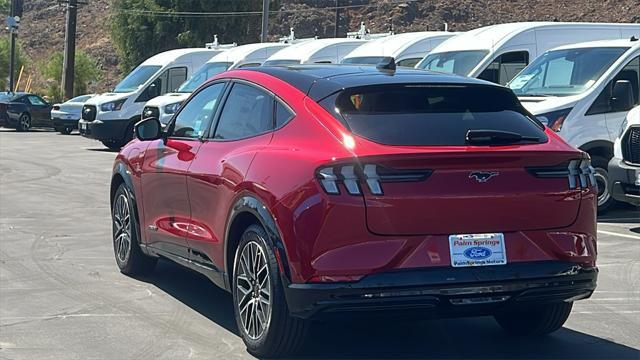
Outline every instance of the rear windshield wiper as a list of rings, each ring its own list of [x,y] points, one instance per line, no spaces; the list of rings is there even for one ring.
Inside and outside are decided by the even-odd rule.
[[[465,139],[467,143],[474,144],[502,144],[515,143],[523,141],[540,142],[540,137],[524,136],[518,133],[498,130],[468,130]]]

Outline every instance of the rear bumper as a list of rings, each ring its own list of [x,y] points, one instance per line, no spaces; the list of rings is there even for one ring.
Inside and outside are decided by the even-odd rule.
[[[89,122],[81,119],[78,123],[78,126],[80,134],[85,137],[102,141],[110,141],[119,142],[125,139],[125,132],[130,123],[129,119],[96,120]]]
[[[384,312],[400,310],[419,310],[421,314],[439,317],[472,316],[488,315],[509,307],[515,307],[528,304],[577,300],[590,297],[596,287],[598,269],[594,267],[586,268],[570,262],[552,261],[542,261],[472,268],[442,268],[407,270],[369,275],[357,282],[350,283],[314,284],[290,284],[285,289],[288,306],[292,315],[303,318],[315,318],[347,313],[369,312]]]
[[[640,166],[635,166],[627,164],[624,160],[614,157],[609,163],[608,170],[611,192],[614,199],[640,206]]]
[[[57,129],[60,128],[65,128],[70,127],[74,129],[78,128],[78,124],[79,120],[77,119],[70,119],[52,118],[53,127]]]

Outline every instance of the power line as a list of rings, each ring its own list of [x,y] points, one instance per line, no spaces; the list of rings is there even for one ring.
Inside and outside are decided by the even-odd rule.
[[[218,12],[200,12],[178,11],[141,10],[135,9],[111,8],[111,12],[134,15],[143,15],[161,17],[192,17],[196,18],[203,17],[209,18],[214,17],[241,16],[253,16],[262,15],[263,11],[240,11]],[[393,5],[404,4],[417,1],[418,0],[400,0],[398,1],[392,1],[380,4],[342,5],[344,6],[332,6],[321,8],[298,9],[282,10],[277,10],[269,11],[269,14],[298,13],[323,11],[356,8],[379,7],[389,5]]]

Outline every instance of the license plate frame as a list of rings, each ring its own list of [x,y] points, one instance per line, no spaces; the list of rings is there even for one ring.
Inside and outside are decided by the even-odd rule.
[[[455,234],[449,235],[449,248],[452,267],[469,267],[486,266],[507,265],[507,260],[506,247],[503,233],[483,233],[481,234]]]

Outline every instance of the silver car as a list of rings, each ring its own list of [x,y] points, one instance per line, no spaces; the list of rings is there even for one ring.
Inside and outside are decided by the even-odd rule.
[[[82,108],[85,102],[98,94],[89,94],[85,95],[81,95],[59,104],[54,104],[51,113],[51,119],[55,130],[63,134],[68,135],[75,129],[78,127],[78,122],[81,117]]]

